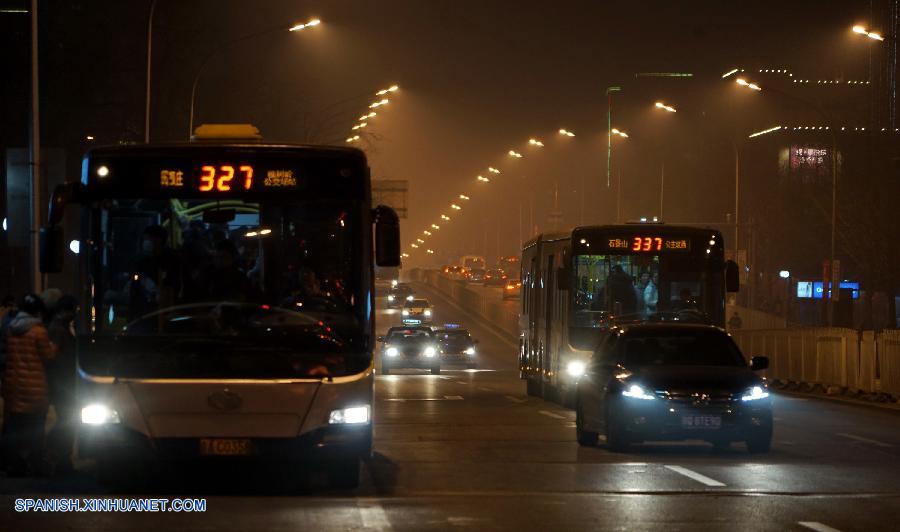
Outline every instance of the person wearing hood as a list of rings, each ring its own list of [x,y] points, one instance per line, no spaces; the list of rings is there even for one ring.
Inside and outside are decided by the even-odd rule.
[[[20,311],[10,324],[7,342],[7,366],[2,385],[2,395],[4,403],[5,462],[9,476],[19,476],[27,474],[29,465],[33,473],[40,473],[43,469],[44,428],[49,405],[48,386],[45,365],[55,357],[56,349],[50,340],[48,332],[42,321],[44,306],[40,297],[35,294],[29,294],[24,297],[19,307]]]
[[[66,294],[59,297],[52,308],[48,305],[50,317],[47,326],[50,339],[57,349],[56,357],[46,365],[49,399],[56,414],[56,421],[47,436],[47,448],[50,461],[54,468],[55,474],[64,474],[73,470],[72,458],[75,433],[77,425],[77,408],[75,396],[76,378],[76,353],[74,321],[78,305],[76,297]],[[42,293],[45,304],[47,300]]]

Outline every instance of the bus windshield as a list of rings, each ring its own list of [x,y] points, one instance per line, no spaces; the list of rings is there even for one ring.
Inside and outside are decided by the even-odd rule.
[[[93,328],[97,340],[113,339],[121,356],[132,359],[114,364],[118,371],[143,376],[223,377],[232,369],[241,376],[280,377],[305,376],[311,371],[327,374],[343,373],[349,361],[335,354],[346,353],[360,331],[358,307],[365,296],[354,273],[355,212],[351,204],[264,199],[256,203],[233,199],[222,201],[168,198],[109,200],[91,213],[93,243],[90,261],[96,300]],[[184,357],[179,364],[159,364],[161,358]],[[91,351],[102,359],[104,350],[99,346]],[[244,359],[253,353],[256,361],[250,364]]]
[[[574,327],[605,327],[613,321],[639,321],[651,319],[706,322],[710,320],[709,314],[716,312],[709,302],[716,301],[715,293],[721,298],[721,287],[713,285],[707,271],[706,258],[692,255],[620,255],[608,254],[604,255],[579,255],[575,256]]]

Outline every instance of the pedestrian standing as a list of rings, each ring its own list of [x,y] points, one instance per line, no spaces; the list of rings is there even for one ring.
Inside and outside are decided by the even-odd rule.
[[[35,294],[29,294],[23,298],[16,316],[10,323],[7,341],[7,366],[2,385],[5,412],[4,423],[6,465],[9,476],[23,476],[29,473],[43,473],[44,428],[49,402],[45,364],[54,358],[56,350],[42,321],[44,310],[43,301]]]
[[[76,380],[76,342],[74,321],[77,310],[77,301],[72,295],[63,295],[57,301],[55,307],[49,311],[50,319],[47,327],[50,340],[57,349],[56,357],[46,364],[50,405],[54,408],[56,415],[56,422],[47,436],[48,459],[56,474],[66,474],[73,470],[72,458],[77,418],[75,394]]]

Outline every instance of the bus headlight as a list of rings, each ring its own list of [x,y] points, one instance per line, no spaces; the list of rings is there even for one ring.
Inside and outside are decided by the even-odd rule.
[[[385,351],[386,356],[390,357],[394,357],[398,355],[399,353],[398,349],[395,347],[388,347]]]
[[[423,355],[430,358],[436,356],[437,352],[434,346],[427,346],[423,351]]]
[[[387,298],[389,302],[393,302],[395,300],[395,296],[393,295],[388,295]]]
[[[89,425],[102,425],[120,423],[119,414],[114,410],[107,407],[106,405],[95,403],[82,408],[81,413],[81,423]]]
[[[361,424],[368,423],[370,419],[370,410],[368,405],[365,405],[335,410],[331,411],[329,417],[329,424]]]
[[[568,363],[567,368],[567,373],[572,377],[576,378],[582,376],[585,372],[585,363],[579,360],[575,360]]]
[[[475,349],[474,347],[470,347],[465,350],[465,354],[474,356],[476,353]]]
[[[402,316],[409,316],[409,310],[404,309],[403,311],[402,309]]]

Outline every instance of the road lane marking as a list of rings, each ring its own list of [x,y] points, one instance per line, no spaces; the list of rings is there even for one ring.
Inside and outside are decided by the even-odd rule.
[[[470,384],[469,382],[461,381],[455,381],[457,384],[466,385]]]
[[[565,416],[560,415],[555,413],[544,410],[539,410],[538,412],[543,415],[553,418],[558,419],[566,419]]]
[[[518,403],[522,403],[527,402],[527,399],[518,398],[513,396],[507,395],[506,394],[505,398],[513,402]]]
[[[368,502],[358,501],[357,506],[360,516],[360,520],[363,528],[367,528],[379,530],[392,530],[392,527],[382,506],[376,502]]]
[[[867,443],[881,447],[889,448],[893,447],[893,445],[875,440],[851,434],[843,433],[836,433],[836,435],[862,442]]]
[[[820,532],[840,532],[840,530],[826,525],[822,523],[813,521],[801,521],[797,523],[803,527]]]
[[[447,396],[431,398],[387,398],[383,401],[394,402],[421,401],[447,401],[464,400],[463,396],[455,395],[453,396]]]
[[[495,391],[491,388],[487,387],[478,387],[478,390],[486,392],[491,392]]]
[[[724,487],[725,484],[684,467],[675,465],[666,465],[663,467],[708,486],[713,487]]]

